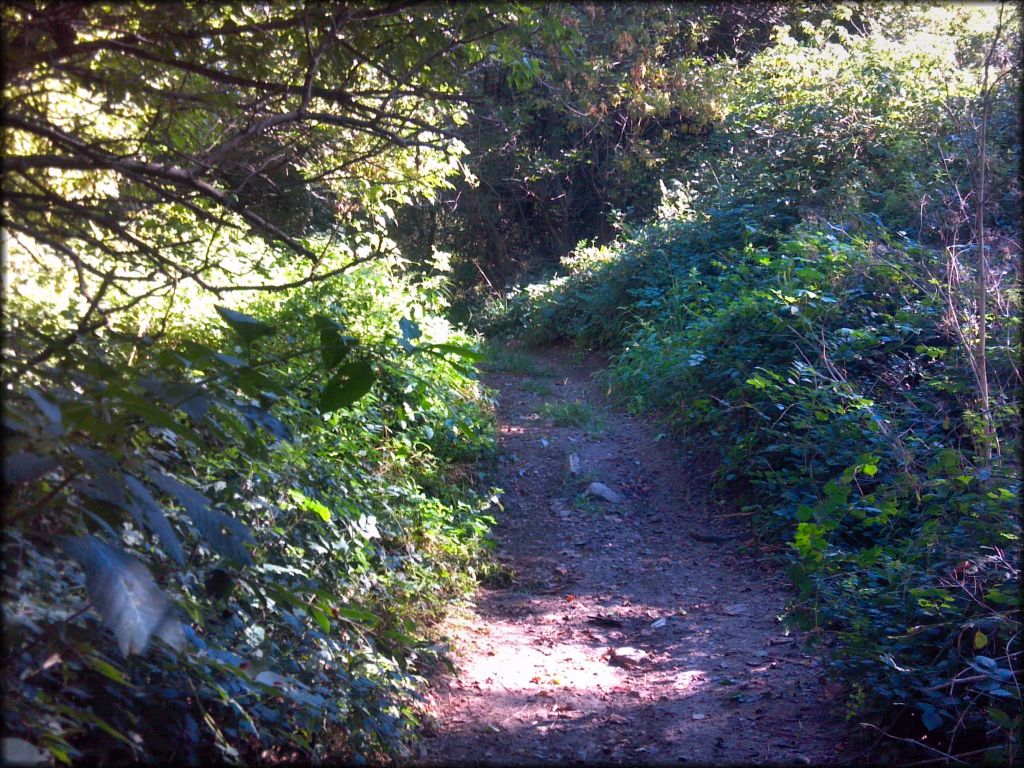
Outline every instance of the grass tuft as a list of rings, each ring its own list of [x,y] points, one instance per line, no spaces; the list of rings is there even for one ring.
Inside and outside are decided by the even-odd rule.
[[[562,427],[576,427],[581,428],[592,434],[598,434],[606,430],[606,422],[604,416],[592,405],[583,401],[575,400],[550,402],[543,404],[540,409],[540,414],[555,426]]]

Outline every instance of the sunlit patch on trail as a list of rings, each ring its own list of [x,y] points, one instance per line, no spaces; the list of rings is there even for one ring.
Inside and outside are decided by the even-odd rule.
[[[500,559],[513,575],[508,585],[480,590],[472,608],[448,619],[443,630],[455,638],[457,674],[434,689],[434,725],[420,752],[425,764],[547,762],[676,762],[682,759],[707,763],[829,761],[843,725],[832,722],[817,693],[819,661],[805,657],[778,621],[786,596],[709,513],[702,488],[708,484],[699,467],[683,466],[641,421],[606,411],[608,429],[599,434],[581,425],[555,427],[536,416],[551,397],[535,395],[524,378],[502,384],[499,482],[507,500],[494,532]],[[554,370],[569,373],[557,399],[599,403],[591,381],[552,351],[541,362]],[[627,492],[622,503],[591,499],[575,503],[583,476]],[[785,745],[776,735],[802,719],[815,725]],[[575,473],[568,456],[578,457]]]

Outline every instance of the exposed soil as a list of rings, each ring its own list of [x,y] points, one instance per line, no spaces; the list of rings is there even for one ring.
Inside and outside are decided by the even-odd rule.
[[[429,698],[434,721],[427,730],[416,762],[427,765],[482,763],[740,763],[835,764],[848,739],[841,688],[828,682],[825,662],[780,621],[787,595],[786,579],[760,552],[743,517],[726,518],[710,503],[708,468],[685,457],[650,425],[609,408],[590,377],[595,365],[573,366],[567,351],[553,350],[532,356],[548,376],[489,375],[486,382],[498,391],[501,429],[500,487],[506,490],[495,533],[501,559],[513,574],[511,586],[480,589],[474,607],[451,616],[443,627],[456,650],[457,674],[434,681]],[[604,430],[556,426],[540,415],[543,403],[585,401],[604,415]],[[599,500],[584,493],[592,481],[602,482],[625,498],[617,504]],[[569,454],[579,457],[578,474],[570,471]]]

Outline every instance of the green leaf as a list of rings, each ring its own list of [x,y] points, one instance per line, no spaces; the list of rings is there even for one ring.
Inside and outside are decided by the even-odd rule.
[[[293,437],[291,430],[282,422],[265,409],[255,406],[244,405],[237,409],[251,429],[261,428],[267,431],[276,438],[291,441]]]
[[[1022,603],[1019,596],[1010,594],[1006,594],[996,588],[991,588],[985,595],[985,599],[997,605],[1003,605],[1018,606]]]
[[[143,420],[147,426],[167,429],[197,445],[203,442],[198,433],[174,419],[171,414],[143,398],[125,390],[118,390],[110,393],[115,396],[123,408]]]
[[[290,489],[288,493],[301,509],[318,514],[323,521],[327,522],[331,520],[332,516],[331,510],[327,506],[315,499],[311,499],[297,489]]]
[[[211,508],[211,500],[190,486],[169,475],[149,469],[147,476],[161,491],[173,497],[185,510],[195,525],[197,530],[216,552],[237,562],[246,565],[252,565],[252,558],[245,546],[245,542],[253,542],[253,537],[247,526],[240,521]]]
[[[52,456],[41,456],[27,452],[7,456],[3,460],[3,481],[5,485],[14,485],[29,482],[36,479],[48,471],[58,466],[58,461]]]
[[[274,327],[248,315],[218,305],[214,307],[218,313],[235,332],[243,344],[247,346],[259,338],[273,334],[277,331]]]
[[[404,338],[411,339],[415,339],[420,337],[422,333],[417,323],[409,318],[404,317],[400,319],[399,324],[401,330]]]
[[[86,589],[92,603],[116,637],[120,651],[126,657],[133,653],[143,654],[152,635],[156,635],[179,651],[184,647],[185,640],[181,624],[175,617],[171,602],[156,584],[147,568],[140,561],[88,535],[75,538],[62,538],[60,542],[63,549],[80,564],[86,576]]]
[[[922,722],[929,731],[935,730],[942,725],[944,719],[939,711],[928,705],[922,705]]]
[[[422,345],[420,348],[425,350],[451,353],[475,362],[479,362],[485,360],[485,355],[469,348],[465,346],[448,343],[441,343],[437,344]]]
[[[266,392],[278,395],[286,394],[285,390],[276,384],[268,377],[256,369],[244,368],[231,376],[230,381],[246,394],[254,398],[262,397]]]
[[[960,453],[954,449],[950,448],[946,448],[939,452],[938,459],[939,464],[943,469],[950,470],[959,468],[961,459]]]
[[[54,710],[66,716],[79,720],[90,723],[114,738],[126,744],[134,750],[136,746],[127,735],[115,729],[104,720],[91,711],[78,709],[58,702],[54,704]]]
[[[1014,722],[1006,712],[995,707],[988,708],[988,716],[1001,727],[1007,730],[1012,729]]]
[[[403,339],[410,341],[420,338],[422,336],[422,332],[417,323],[411,319],[403,317],[399,320],[399,325],[402,332]]]
[[[174,530],[167,518],[164,510],[155,500],[144,485],[137,479],[129,475],[124,475],[124,482],[131,498],[128,507],[137,524],[148,529],[158,537],[161,544],[171,558],[181,566],[185,566],[185,558],[180,543]]]
[[[322,609],[314,605],[308,605],[307,610],[308,614],[314,619],[324,633],[330,633],[331,626],[329,618]]]
[[[974,659],[971,665],[983,672],[989,672],[998,668],[998,664],[995,660],[989,657],[981,655],[977,655]]]
[[[358,340],[351,336],[343,335],[333,328],[325,328],[320,331],[320,342],[322,359],[326,368],[332,370],[341,363],[351,350],[358,345]]]
[[[114,665],[94,655],[88,655],[86,658],[88,664],[99,673],[116,682],[127,687],[134,687],[125,676],[124,672]]]
[[[322,413],[327,413],[353,404],[370,390],[376,378],[375,374],[370,364],[364,361],[358,361],[343,365],[339,368],[333,377],[325,386],[320,399],[319,408]]]
[[[375,626],[378,621],[377,616],[368,610],[355,606],[336,606],[335,611],[339,618],[355,623],[371,627]]]
[[[199,420],[204,417],[210,405],[210,399],[199,385],[191,383],[169,383],[158,380],[152,377],[145,377],[139,380],[139,384],[146,392],[174,409],[181,410],[191,418]]]
[[[63,433],[63,426],[60,408],[35,389],[28,389],[25,394],[29,397],[46,419],[47,423],[45,430],[49,435],[58,436]]]

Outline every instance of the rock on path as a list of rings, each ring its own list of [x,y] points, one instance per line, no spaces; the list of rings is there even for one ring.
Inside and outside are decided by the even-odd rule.
[[[825,662],[804,647],[805,635],[787,631],[780,621],[788,589],[783,578],[755,554],[753,539],[712,516],[706,468],[680,459],[677,449],[642,421],[606,409],[607,430],[595,435],[579,428],[555,427],[537,415],[545,400],[581,400],[605,409],[585,370],[572,369],[555,349],[537,360],[557,374],[547,380],[555,394],[539,397],[526,378],[494,373],[486,382],[499,391],[502,459],[498,484],[506,491],[496,533],[500,558],[515,574],[510,587],[481,589],[473,608],[452,614],[443,627],[456,649],[457,674],[434,680],[429,696],[431,715],[415,764],[665,762],[826,764],[836,762],[849,734],[841,720],[843,697],[828,681]],[[597,480],[623,496],[621,505],[598,502],[585,492]],[[577,455],[580,469],[574,474],[566,465],[566,455]]]

